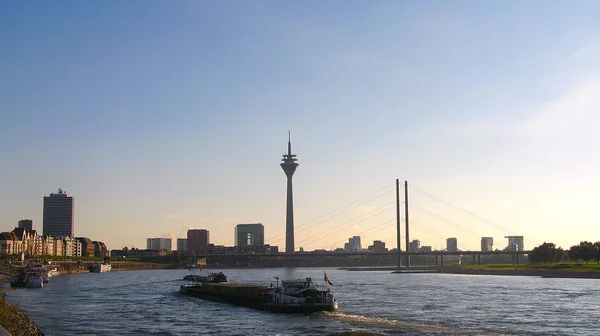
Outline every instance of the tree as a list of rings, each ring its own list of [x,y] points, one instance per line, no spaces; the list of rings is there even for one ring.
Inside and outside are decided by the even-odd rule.
[[[600,265],[600,241],[595,243],[594,242],[593,247],[592,258],[595,259]]]
[[[543,244],[537,247],[533,248],[531,252],[528,256],[529,260],[534,263],[540,262],[549,263],[557,261],[561,259],[563,253],[561,248],[557,249],[554,243],[548,243],[544,242]]]
[[[568,252],[567,251],[569,259],[576,262],[580,259],[580,246],[578,245],[573,245],[575,246],[571,246]]]
[[[585,241],[580,243],[579,248],[580,255],[580,259],[584,260],[587,264],[592,258],[592,257],[594,249],[594,244],[590,242]]]
[[[563,261],[567,259],[568,258],[567,253],[567,251],[563,250],[560,246],[556,251],[556,261]]]

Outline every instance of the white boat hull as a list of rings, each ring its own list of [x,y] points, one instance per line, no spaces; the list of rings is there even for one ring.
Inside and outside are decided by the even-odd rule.
[[[96,264],[91,267],[90,272],[96,273],[109,272],[111,271],[112,267],[110,264]]]

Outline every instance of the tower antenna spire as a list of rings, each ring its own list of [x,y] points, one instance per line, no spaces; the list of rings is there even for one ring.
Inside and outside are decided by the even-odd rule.
[[[288,130],[288,155],[291,155],[291,132],[292,131]]]

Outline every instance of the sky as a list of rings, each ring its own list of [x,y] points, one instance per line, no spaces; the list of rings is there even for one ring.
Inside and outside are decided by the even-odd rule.
[[[296,250],[331,249],[343,246],[351,236],[361,236],[363,248],[380,239],[390,248],[396,248],[395,180],[409,181],[410,238],[437,249],[445,248],[447,237],[457,237],[460,250],[478,250],[481,237],[494,237],[494,248],[505,248],[507,235],[524,235],[526,250],[547,241],[566,248],[585,240],[600,241],[600,207],[596,204],[600,182],[600,26],[597,20],[600,9],[598,1],[294,1],[150,1],[2,1],[0,7],[0,231],[11,231],[20,219],[32,218],[34,229],[42,230],[43,197],[62,188],[75,198],[75,235],[102,241],[112,250],[127,247],[145,248],[147,237],[184,238],[188,228],[208,229],[213,244],[233,246],[236,223],[263,223],[266,243],[285,249],[286,177],[279,165],[291,130],[292,148],[300,164],[294,176]]]

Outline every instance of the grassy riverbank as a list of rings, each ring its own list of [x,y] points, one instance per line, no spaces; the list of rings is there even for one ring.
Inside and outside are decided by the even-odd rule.
[[[15,305],[6,300],[5,293],[0,290],[0,325],[9,332],[11,336],[32,336],[43,335],[42,331],[38,328],[32,320]],[[1,276],[0,280],[6,280],[7,276]]]
[[[440,271],[444,273],[467,274],[494,275],[512,275],[535,276],[550,277],[573,278],[600,278],[600,264],[594,263],[583,264],[572,262],[564,262],[560,263],[540,263],[519,265],[505,264],[469,265],[458,265],[440,268]]]
[[[565,262],[561,263],[539,263],[518,265],[506,264],[469,265],[462,265],[459,267],[477,270],[488,270],[492,271],[503,270],[548,270],[566,272],[600,272],[600,264],[594,263],[584,264],[572,262]]]

